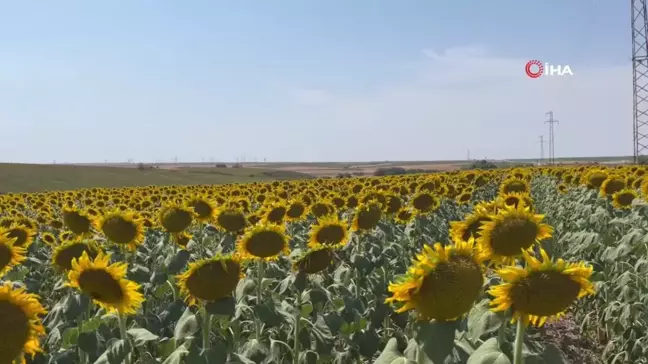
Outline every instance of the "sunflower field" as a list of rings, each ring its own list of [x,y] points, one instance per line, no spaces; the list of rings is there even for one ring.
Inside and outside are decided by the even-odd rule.
[[[0,363],[144,363],[257,363],[500,364],[515,363],[648,363],[648,177],[643,166],[583,166],[575,167],[537,167],[379,177],[321,179],[243,184],[182,186],[156,186],[0,195]],[[576,353],[585,345],[589,350],[587,356]]]

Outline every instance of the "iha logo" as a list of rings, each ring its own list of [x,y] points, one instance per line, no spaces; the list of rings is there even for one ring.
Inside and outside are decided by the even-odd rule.
[[[553,75],[561,76],[568,75],[573,76],[573,73],[569,65],[555,65],[547,63],[543,63],[537,60],[532,60],[527,62],[525,66],[525,71],[529,78],[538,78],[541,76],[555,76]]]

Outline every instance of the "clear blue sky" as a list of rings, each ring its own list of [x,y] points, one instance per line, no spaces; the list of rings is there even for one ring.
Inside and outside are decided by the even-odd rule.
[[[556,130],[556,156],[629,155],[632,151],[632,103],[629,3],[617,0],[473,1],[396,0],[154,1],[0,1],[0,162],[37,162],[168,161],[175,157],[182,161],[253,159],[273,161],[328,161],[464,159],[469,148],[472,158],[533,158],[540,155],[539,136],[547,133],[544,113],[552,109],[561,123]],[[569,64],[575,75],[531,80],[524,75],[524,65],[530,58],[557,64]]]

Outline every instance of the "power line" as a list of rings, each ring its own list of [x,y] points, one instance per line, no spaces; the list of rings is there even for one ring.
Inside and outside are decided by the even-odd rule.
[[[540,163],[541,165],[544,159],[544,144],[545,142],[542,135],[539,136],[540,140],[539,142],[540,144]]]
[[[554,124],[559,122],[560,121],[554,119],[553,116],[553,111],[551,111],[546,113],[546,115],[549,115],[549,120],[546,120],[545,123],[549,123],[549,164],[553,165],[555,162],[555,153],[554,144],[555,140],[554,135]]]

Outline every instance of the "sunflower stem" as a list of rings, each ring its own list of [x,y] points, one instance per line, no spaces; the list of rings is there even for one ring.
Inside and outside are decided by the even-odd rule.
[[[526,317],[520,317],[518,320],[517,325],[514,350],[514,360],[513,364],[523,364],[524,362],[522,355],[523,344],[526,325],[525,326]]]
[[[296,300],[296,308],[297,312],[295,316],[295,327],[293,353],[293,364],[299,364],[299,358],[300,346],[299,335],[301,328],[300,329],[301,317],[302,295],[298,290]]]
[[[500,346],[504,344],[506,339],[506,330],[508,325],[508,321],[507,320],[503,320],[498,331],[498,342]]]
[[[207,310],[205,304],[202,307],[202,314],[203,318],[202,327],[202,349],[207,351],[210,347],[210,343],[211,321],[211,314]]]
[[[124,342],[128,342],[129,340],[127,333],[127,329],[126,324],[127,324],[127,320],[126,316],[120,313],[118,315],[118,320],[120,332],[120,336],[121,338]],[[130,349],[124,360],[124,364],[129,364],[131,363],[130,358]],[[130,348],[130,345],[127,347]]]
[[[257,305],[261,305],[263,297],[263,290],[262,283],[264,272],[264,260],[260,259],[258,262],[257,273],[257,301]],[[256,337],[257,341],[261,342],[261,332],[263,322],[257,316],[256,323]]]

